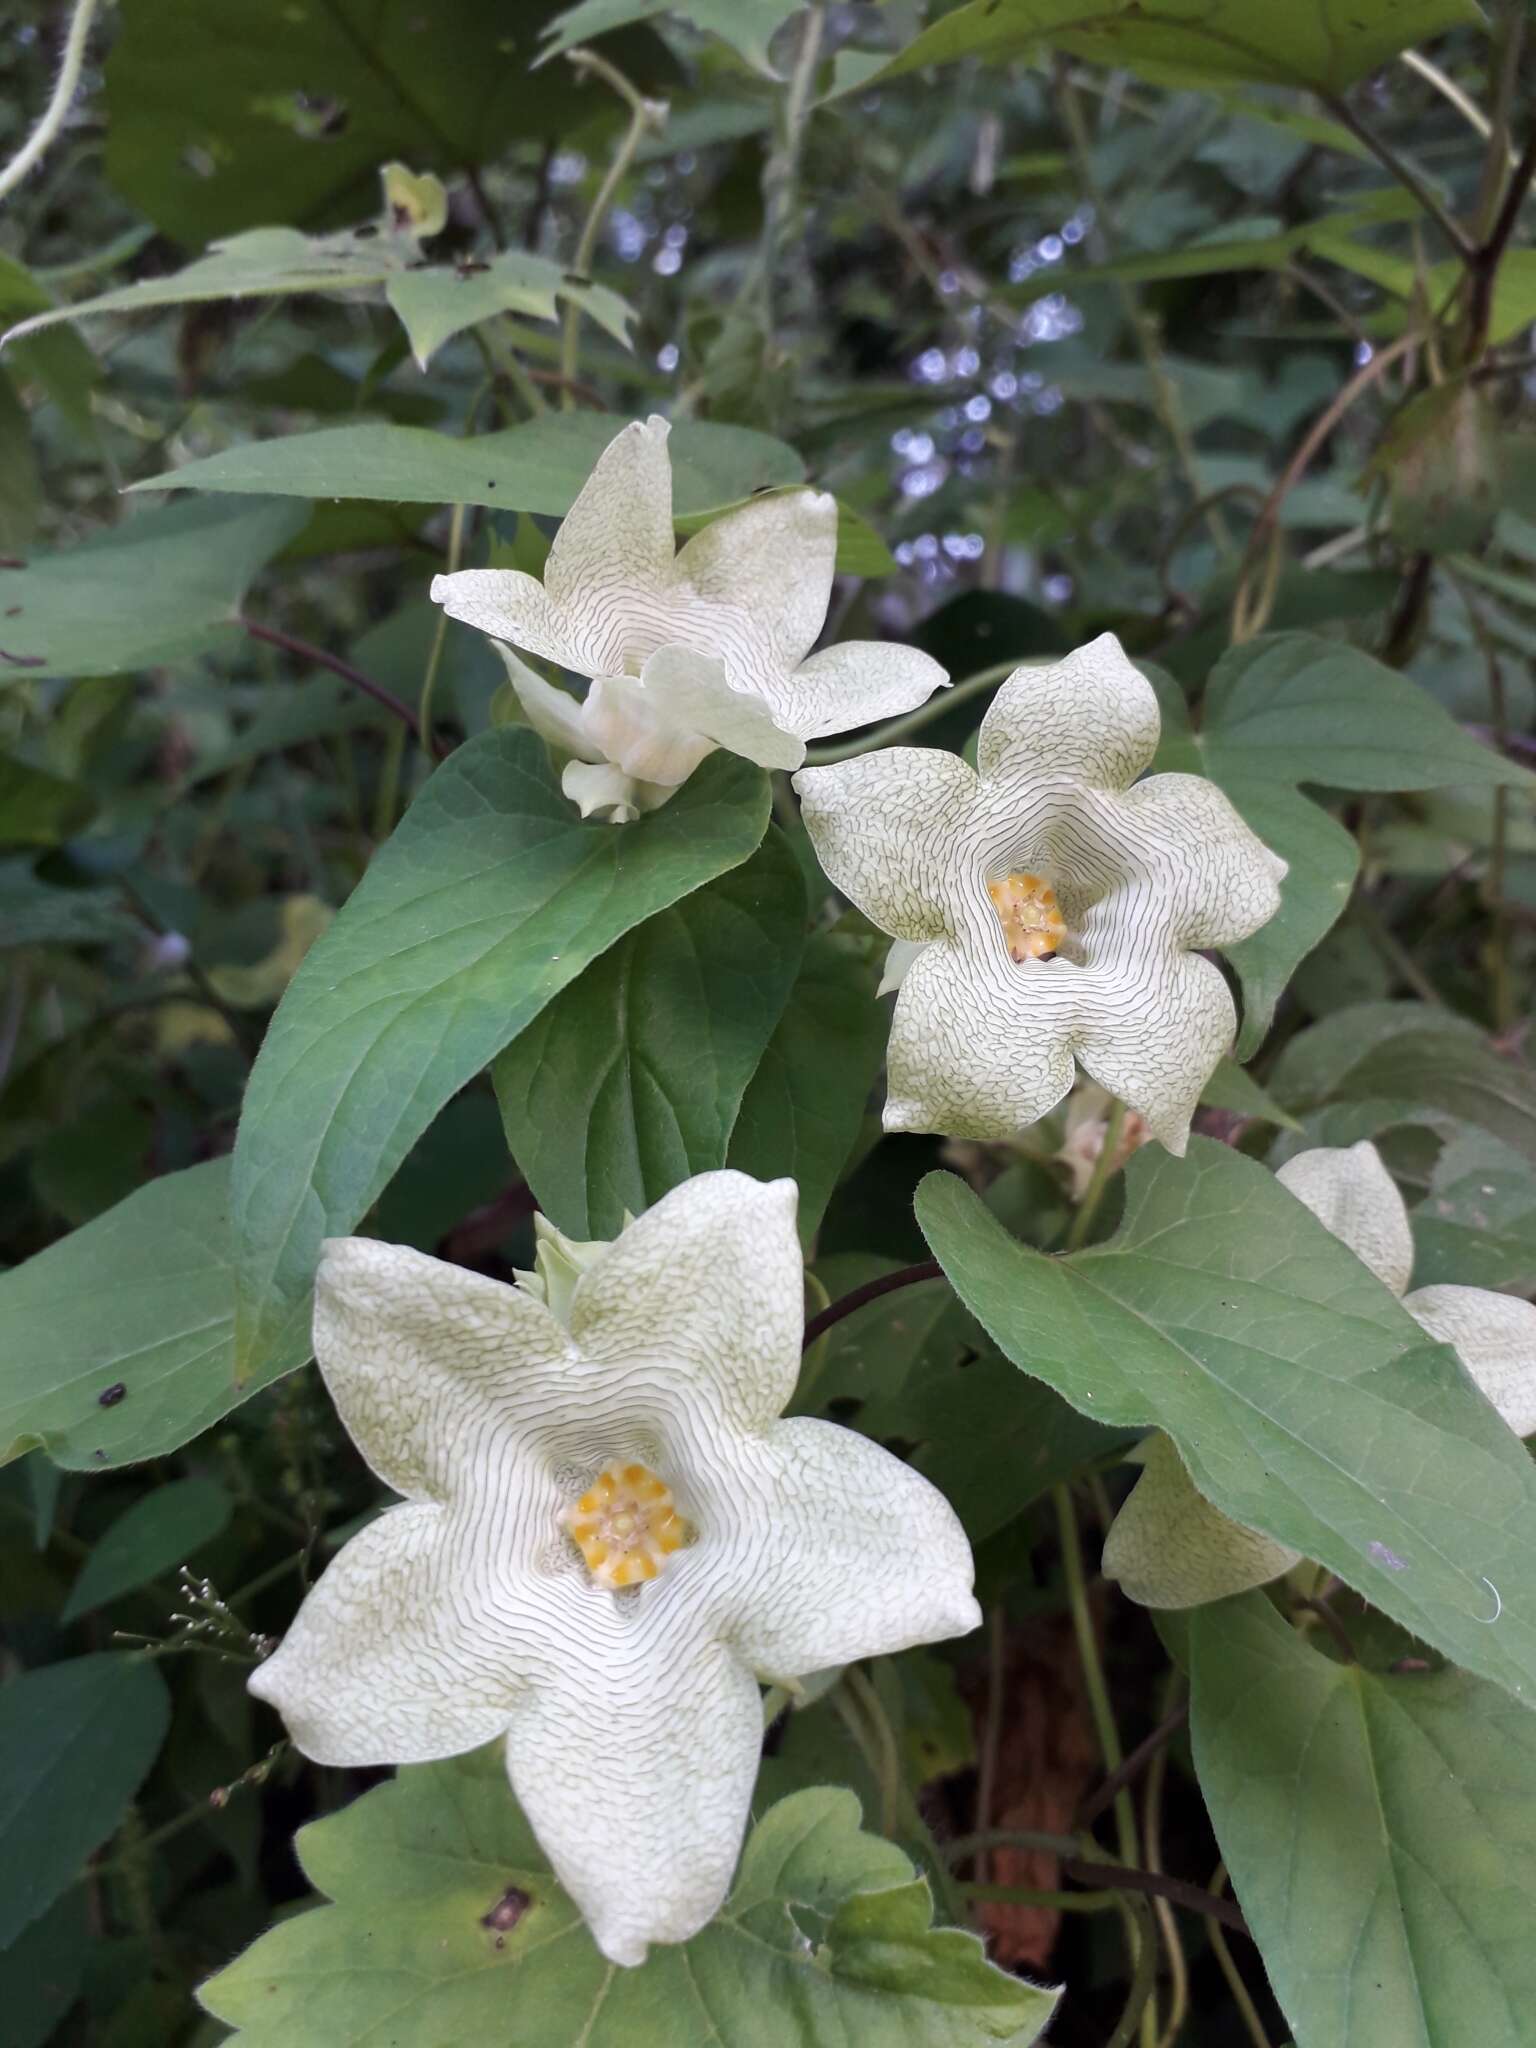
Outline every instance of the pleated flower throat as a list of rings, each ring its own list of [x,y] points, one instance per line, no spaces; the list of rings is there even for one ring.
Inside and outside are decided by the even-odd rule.
[[[1077,1067],[1143,1117],[1152,1136],[1182,1155],[1199,1094],[1235,1034],[1235,1008],[1222,973],[1198,951],[1239,941],[1275,915],[1286,865],[1257,839],[1219,788],[1199,776],[1168,772],[1137,783],[1159,744],[1156,695],[1109,634],[1049,668],[1017,670],[1000,689],[979,730],[976,772],[953,753],[900,747],[801,772],[794,780],[816,853],[833,884],[895,940],[885,985],[899,987],[890,1036],[885,1127],[981,1139],[1007,1138],[1050,1112],[1072,1088]]]
[[[795,1186],[719,1170],[679,1186],[608,1245],[574,1245],[548,1232],[536,1273],[512,1287],[407,1249],[358,1238],[330,1241],[317,1280],[316,1358],[344,1423],[381,1479],[405,1498],[347,1543],[309,1595],[281,1646],[251,1677],[251,1690],[279,1709],[299,1749],[319,1763],[359,1766],[434,1760],[504,1739],[511,1783],[554,1869],[611,1961],[637,1965],[651,1942],[683,1942],[711,1918],[727,1891],[746,1822],[762,1739],[759,1680],[790,1684],[806,1673],[966,1632],[978,1623],[968,1542],[947,1502],[928,1482],[870,1440],[828,1422],[778,1418],[797,1380],[803,1313]]]
[[[509,658],[508,674],[529,721],[567,759],[562,787],[583,811],[625,818],[663,802],[716,746],[771,768],[799,767],[807,741],[914,709],[948,680],[942,667],[917,649],[879,642],[846,642],[809,655],[825,621],[836,563],[837,507],[831,495],[804,488],[766,494],[715,520],[675,551],[668,421],[655,417],[626,426],[607,447],[558,530],[541,581],[516,570],[469,570],[434,578],[431,595],[450,615],[487,633],[504,652],[517,648],[593,680],[581,701]]]
[[[1468,1285],[1438,1284],[1408,1291],[1415,1253],[1406,1205],[1373,1144],[1362,1142],[1346,1148],[1318,1148],[1298,1154],[1279,1168],[1277,1178],[1396,1295],[1430,1339],[1453,1346],[1468,1375],[1506,1423],[1521,1437],[1536,1433],[1536,1306],[1518,1297]],[[1103,1556],[1103,1571],[1143,1606],[1182,1609],[1245,1591],[1284,1574],[1300,1561],[1300,1552],[1226,1517],[1198,1492],[1172,1441],[1159,1431],[1141,1447],[1142,1474],[1111,1526]]]

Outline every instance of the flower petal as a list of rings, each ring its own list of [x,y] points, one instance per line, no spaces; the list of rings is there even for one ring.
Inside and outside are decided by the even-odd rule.
[[[686,541],[672,568],[672,584],[687,605],[716,608],[722,613],[720,640],[703,648],[724,660],[737,687],[759,688],[796,666],[814,643],[824,623],[833,582],[837,531],[837,501],[829,494],[806,489],[767,493],[719,517]]]
[[[940,1491],[889,1452],[854,1431],[811,1418],[779,1422],[739,1460],[741,1495],[751,1502],[744,1524],[748,1542],[731,1602],[730,1639],[742,1658],[764,1679],[785,1683],[818,1669],[968,1633],[980,1624],[970,1547],[958,1519]]]
[[[1522,1438],[1536,1432],[1536,1305],[1518,1297],[1469,1286],[1442,1284],[1415,1290],[1404,1297],[1404,1307],[1434,1339],[1453,1345],[1469,1375],[1507,1424]]]
[[[483,1485],[483,1473],[465,1448],[472,1443],[482,1452],[509,1429],[527,1376],[561,1369],[570,1347],[564,1330],[544,1306],[515,1288],[406,1248],[362,1238],[327,1239],[316,1280],[314,1339],[317,1361],[342,1421],[374,1471],[394,1491],[414,1498],[447,1499],[450,1489]]]
[[[568,615],[553,603],[542,583],[521,571],[475,569],[434,576],[429,594],[450,616],[492,637],[581,674],[593,674],[605,666],[622,667],[622,657],[616,642],[607,663],[603,659],[609,634],[590,631],[581,616]]]
[[[1102,1571],[1131,1599],[1148,1608],[1175,1609],[1197,1606],[1260,1586],[1293,1568],[1301,1554],[1227,1518],[1196,1490],[1171,1439],[1159,1431],[1146,1445],[1144,1470],[1111,1525],[1103,1552]]]
[[[553,685],[519,659],[516,653],[501,641],[493,641],[528,723],[545,741],[587,764],[603,761],[602,749],[594,743],[583,718],[584,704],[568,692]]]
[[[507,1733],[507,1761],[515,1792],[561,1883],[581,1910],[600,1949],[615,1964],[643,1963],[649,1942],[684,1942],[713,1917],[727,1893],[744,1833],[761,1750],[762,1718],[758,1685],[741,1661],[697,1625],[666,1627],[643,1615],[617,1648],[604,1635],[575,1637],[553,1680],[517,1707]]]
[[[886,955],[881,978],[876,991],[877,997],[897,991],[913,961],[922,950],[925,942],[898,939],[893,941]]]
[[[829,647],[812,656],[767,693],[780,723],[806,740],[853,729],[915,709],[950,681],[942,665],[917,648],[877,641],[851,641]]]
[[[936,749],[890,748],[832,765],[803,769],[794,779],[804,818],[819,860],[832,883],[891,937],[921,942],[938,938],[953,928],[957,859],[978,787],[975,775],[958,756]]]
[[[1067,963],[1032,962],[1015,969],[1000,940],[994,949],[947,941],[926,946],[908,966],[897,997],[887,1054],[888,1090],[883,1126],[890,1131],[939,1131],[955,1137],[1003,1139],[1043,1117],[1063,1099],[1075,1080],[1073,1045],[1077,1022],[1077,970]]]
[[[647,695],[669,723],[703,736],[729,751],[769,768],[796,769],[804,762],[804,743],[777,723],[772,706],[764,697],[730,684],[725,663],[680,645],[667,645],[647,658],[640,679]]]
[[[478,1747],[502,1734],[518,1690],[524,1631],[476,1596],[474,1549],[466,1550],[453,1517],[435,1505],[415,1504],[391,1508],[344,1545],[307,1597],[279,1648],[250,1675],[249,1691],[277,1708],[300,1751],[321,1764],[358,1767],[434,1760]]]
[[[1406,1205],[1374,1146],[1366,1140],[1346,1148],[1317,1148],[1296,1155],[1278,1169],[1277,1179],[1299,1200],[1397,1296],[1404,1295],[1412,1272],[1414,1249]]]
[[[1280,885],[1288,864],[1260,842],[1222,790],[1202,776],[1168,773],[1148,778],[1119,799],[1118,834],[1123,851],[1161,884],[1167,929],[1177,944],[1198,949],[1232,944],[1262,927],[1280,908]]]
[[[803,1322],[803,1262],[797,1231],[797,1188],[789,1178],[764,1184],[732,1169],[701,1173],[671,1191],[621,1233],[603,1259],[577,1282],[570,1313],[570,1332],[586,1356],[601,1365],[631,1367],[623,1376],[627,1397],[639,1413],[651,1403],[645,1380],[662,1390],[674,1385],[681,1365],[693,1400],[712,1392],[720,1415],[740,1429],[761,1429],[780,1414],[798,1379]]]
[[[1178,1157],[1186,1151],[1191,1121],[1204,1086],[1235,1036],[1237,1017],[1231,994],[1218,968],[1201,956],[1160,947],[1154,935],[1139,958],[1124,951],[1086,971],[1079,1006],[1078,1058],[1086,1073],[1143,1117],[1152,1135]],[[1137,911],[1123,900],[1119,914],[1135,922]]]
[[[670,705],[646,689],[636,678],[621,675],[597,677],[591,684],[583,711],[592,740],[629,776],[672,787],[680,785],[713,749],[713,743],[696,730],[676,722]]]
[[[563,769],[561,783],[562,793],[575,804],[584,819],[607,810],[610,822],[622,824],[634,820],[643,808],[637,794],[640,785],[620,768],[609,762],[589,763],[583,760],[571,760]],[[666,788],[668,797],[675,792],[675,784]]]
[[[624,613],[638,600],[654,605],[673,568],[675,548],[672,513],[672,481],[667,420],[655,415],[628,425],[607,445],[559,528],[544,569],[544,586],[553,604],[570,617],[584,621],[610,619],[615,635],[623,633]],[[603,665],[621,670],[627,665],[621,660]]]
[[[1062,775],[1102,789],[1123,790],[1150,764],[1160,739],[1160,715],[1153,687],[1127,659],[1115,635],[1106,633],[1047,668],[1020,667],[1002,684],[980,727],[976,765],[983,781],[1016,773],[1035,780]]]

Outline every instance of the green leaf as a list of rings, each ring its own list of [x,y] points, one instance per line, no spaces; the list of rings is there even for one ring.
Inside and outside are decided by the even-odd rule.
[[[92,428],[91,391],[97,377],[95,360],[77,335],[61,331],[15,345],[8,367],[22,381],[35,380],[75,428],[85,434]],[[0,251],[0,336],[15,322],[49,310],[55,301],[19,262]]]
[[[1414,1107],[1418,1113],[1436,1112],[1487,1131],[1529,1160],[1536,1161],[1536,1078],[1522,1061],[1495,1052],[1475,1025],[1438,1006],[1404,1002],[1355,1005],[1334,1013],[1291,1040],[1277,1063],[1270,1082],[1276,1095],[1299,1114],[1336,1103]]]
[[[253,11],[243,0],[204,0],[190,13],[180,0],[123,0],[121,24],[106,67],[107,169],[113,185],[167,233],[190,245],[274,219],[300,224],[361,215],[374,199],[378,166],[392,158],[442,172],[488,163],[525,136],[559,137],[590,116],[590,100],[567,65],[530,78],[538,36],[558,0],[523,0],[511,11],[499,0],[441,0],[434,7],[378,9],[370,0],[328,0]],[[656,40],[641,31],[608,52],[642,90],[673,72]]]
[[[0,951],[26,945],[58,944],[79,945],[108,942],[143,929],[134,922],[116,891],[104,888],[74,888],[50,885],[35,874],[28,858],[0,859]]]
[[[44,2048],[79,1992],[92,1946],[86,1889],[78,1886],[62,1896],[0,1953],[0,2007],[6,2014],[8,2048]]]
[[[306,1361],[309,1345],[303,1332],[244,1386],[235,1381],[233,1331],[234,1297],[228,1214],[229,1160],[220,1159],[154,1180],[106,1213],[0,1277],[0,1324],[7,1336],[0,1354],[0,1462],[37,1445],[68,1469],[96,1470],[164,1455],[203,1430],[263,1385]]]
[[[1536,1950],[1530,1941],[1530,1901],[1536,1894],[1536,1718],[1496,1689],[1454,1668],[1396,1675],[1324,1656],[1257,1594],[1199,1609],[1190,1617],[1192,1738],[1196,1765],[1220,1847],[1286,2016],[1303,2048],[1406,2048],[1406,2044],[1475,2042],[1478,2048],[1525,2048],[1536,2003]]]
[[[1448,1144],[1437,1159],[1428,1193],[1411,1217],[1416,1248],[1414,1286],[1453,1283],[1528,1294],[1536,1290],[1536,1179],[1529,1161],[1495,1137],[1471,1133]]]
[[[799,1189],[799,1228],[803,1244],[812,1243],[831,1195],[855,1145],[885,1049],[888,1020],[873,998],[880,970],[863,949],[831,933],[813,932],[808,939],[798,978],[742,1100],[730,1140],[728,1164],[759,1179],[795,1178]]]
[[[376,424],[331,428],[233,448],[130,487],[135,490],[184,488],[306,497],[380,499],[399,502],[482,504],[506,510],[563,516],[590,474],[598,456],[627,421],[621,416],[587,412],[545,415],[518,427],[468,440],[412,427]],[[768,487],[802,482],[804,467],[792,448],[752,429],[685,420],[670,436],[675,510],[680,516],[721,509]]]
[[[1229,1058],[1222,1058],[1201,1093],[1201,1105],[1225,1110],[1238,1116],[1270,1122],[1279,1128],[1294,1130],[1300,1128],[1295,1120],[1256,1082],[1248,1071]]]
[[[798,861],[781,832],[773,832],[750,860],[632,930],[573,982],[495,1061],[493,1076],[508,1143],[544,1214],[576,1238],[615,1237],[624,1224],[690,1175],[723,1166],[740,1102],[786,1001],[803,946],[807,904]]]
[[[62,1626],[181,1564],[229,1525],[235,1504],[227,1491],[213,1480],[191,1477],[168,1482],[145,1494],[112,1523],[95,1544],[74,1583],[59,1617]]]
[[[73,1883],[86,1859],[117,1827],[128,1803],[155,1760],[168,1726],[169,1704],[164,1683],[152,1663],[138,1656],[97,1654],[22,1673],[0,1686],[0,1947],[7,1946]]]
[[[442,1105],[521,1032],[597,957],[631,928],[744,861],[763,839],[769,795],[763,772],[725,753],[710,757],[669,804],[628,826],[583,821],[558,790],[543,743],[527,728],[502,728],[468,741],[435,773],[289,987],[251,1075],[235,1152],[232,1196],[239,1253],[239,1371],[242,1379],[299,1338],[321,1239],[353,1229]]]
[[[997,62],[1043,47],[1059,48],[1088,61],[1134,71],[1155,80],[1272,83],[1336,94],[1411,46],[1458,24],[1483,20],[1474,0],[1359,0],[1342,10],[1330,0],[1292,0],[1283,9],[1263,10],[1248,0],[970,0],[927,27],[898,57],[862,82],[863,88],[909,72],[974,56]]]
[[[1430,1345],[1402,1305],[1265,1168],[1212,1141],[1195,1139],[1184,1161],[1147,1147],[1128,1163],[1123,1227],[1109,1243],[1066,1258],[1047,1258],[1010,1239],[966,1185],[951,1175],[930,1175],[917,1190],[918,1221],[957,1292],[1009,1358],[1103,1423],[1162,1427],[1173,1438],[1199,1490],[1228,1516],[1321,1561],[1426,1642],[1527,1699],[1536,1693],[1536,1465],[1466,1378],[1448,1347]]]
[[[1466,735],[1421,686],[1346,644],[1300,632],[1263,636],[1234,649],[1216,665],[1204,696],[1202,727],[1195,733],[1165,683],[1159,687],[1165,729],[1155,768],[1204,773],[1220,785],[1259,836],[1290,863],[1278,916],[1249,939],[1225,950],[1243,984],[1245,1004],[1237,1057],[1250,1058],[1268,1029],[1276,1001],[1298,964],[1329,930],[1346,904],[1359,861],[1351,835],[1297,792],[1298,782],[1350,790],[1409,790],[1461,784],[1536,787],[1536,777]]]
[[[525,2041],[540,2048],[620,2048],[665,2041],[669,2048],[706,2048],[771,2038],[785,2047],[969,2048],[1036,2041],[1056,1997],[990,1966],[976,1936],[931,1926],[931,1897],[899,1849],[860,1831],[858,1800],[848,1791],[816,1787],[781,1800],[752,1829],[730,1898],[715,1921],[684,1946],[654,1946],[644,1966],[618,1970],[604,1961],[557,1883],[512,1797],[498,1748],[440,1764],[409,1767],[341,1812],[302,1829],[295,1844],[307,1876],[335,1902],[282,1923],[199,1991],[202,2004],[237,2031],[242,2048],[356,2048],[387,2038],[392,2048],[428,2048],[444,2042]],[[499,1932],[489,1916],[505,1901],[516,1922]]]
[[[241,600],[259,569],[276,555],[305,522],[302,509],[276,500],[252,505],[232,500],[178,504],[140,513],[97,537],[55,554],[34,557],[25,568],[0,567],[0,685],[7,679],[117,674],[184,659],[234,641]]]
[[[95,813],[96,803],[90,792],[77,784],[9,755],[0,754],[0,844],[57,845],[74,834]]]
[[[769,78],[778,77],[769,59],[769,43],[783,22],[800,11],[804,0],[579,0],[579,4],[564,9],[548,26],[541,62],[621,26],[670,13],[678,14],[698,29],[726,41],[747,63]]]
[[[36,529],[41,497],[41,488],[28,415],[9,376],[0,369],[0,550],[12,552],[29,544]]]
[[[386,302],[401,320],[421,368],[453,334],[507,312],[554,321],[560,300],[576,303],[608,333],[625,343],[632,309],[610,288],[581,282],[552,260],[524,251],[510,251],[476,267],[422,262],[415,238],[370,227],[316,238],[281,225],[255,228],[217,244],[191,265],[169,275],[146,279],[66,306],[44,308],[0,337],[0,345],[12,345],[61,321],[117,313],[128,315],[200,301],[331,293]]]

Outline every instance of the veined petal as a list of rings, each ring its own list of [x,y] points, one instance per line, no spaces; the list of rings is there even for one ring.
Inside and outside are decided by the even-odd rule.
[[[981,724],[976,763],[983,782],[1017,772],[1037,781],[1055,774],[1106,790],[1124,790],[1150,764],[1160,739],[1160,715],[1153,687],[1127,659],[1115,635],[1106,633],[1047,668],[1020,667],[1003,683]]]
[[[1045,1115],[1068,1093],[1075,1077],[1073,1050],[1078,1014],[1076,969],[1066,962],[1031,962],[1021,969],[1009,964],[1000,936],[994,949],[945,941],[926,946],[909,965],[897,996],[887,1054],[888,1092],[883,1125],[891,1131],[932,1131],[984,1140],[1008,1137]]]
[[[551,684],[529,667],[503,642],[494,643],[507,671],[509,681],[530,726],[547,742],[585,763],[597,763],[604,759],[600,748],[593,742],[583,717],[584,704],[564,690]]]
[[[433,1761],[478,1747],[502,1734],[520,1687],[526,1629],[478,1594],[484,1568],[447,1512],[435,1505],[415,1504],[390,1508],[345,1545],[308,1595],[278,1649],[251,1674],[248,1690],[278,1709],[300,1751],[315,1761],[340,1767]]]
[[[713,749],[713,743],[694,729],[675,722],[670,704],[647,690],[639,679],[621,675],[597,677],[591,684],[583,710],[591,738],[628,776],[674,787],[681,784]]]
[[[645,1616],[621,1648],[591,1636],[575,1639],[551,1681],[518,1706],[507,1732],[507,1761],[515,1792],[561,1883],[579,1906],[599,1947],[611,1961],[627,1967],[643,1963],[650,1942],[683,1942],[709,1921],[726,1897],[745,1829],[763,1739],[759,1687],[745,1665],[698,1626],[656,1626]]]
[[[764,494],[715,520],[686,541],[672,568],[673,585],[688,601],[724,609],[755,647],[731,648],[743,670],[737,684],[756,687],[767,678],[794,668],[814,643],[823,626],[833,582],[837,527],[836,500],[829,494],[804,488]],[[726,646],[714,651],[729,659]]]
[[[592,622],[593,630],[584,616],[567,613],[553,603],[542,582],[518,570],[476,570],[434,576],[430,595],[450,616],[492,637],[578,673],[592,675],[605,666],[622,667],[621,647],[615,635],[604,633],[600,621]]]
[[[820,862],[832,883],[881,929],[896,939],[933,941],[953,929],[958,852],[966,843],[966,824],[979,791],[975,775],[958,756],[936,749],[890,748],[827,766],[804,769],[794,778],[803,817]]]
[[[653,598],[671,574],[675,548],[672,515],[672,483],[667,420],[655,415],[625,426],[606,447],[559,528],[544,569],[544,585],[552,602],[573,618],[590,622],[613,615],[621,627],[623,613],[634,596]]]
[[[880,1446],[851,1430],[805,1417],[780,1422],[737,1455],[747,1541],[736,1583],[724,1593],[730,1641],[758,1676],[781,1683],[825,1667],[968,1633],[980,1624],[969,1544],[954,1512],[938,1489]]]
[[[701,1174],[675,1188],[621,1233],[603,1259],[577,1282],[570,1313],[570,1332],[587,1358],[617,1368],[642,1410],[649,1405],[644,1384],[649,1374],[659,1388],[674,1384],[681,1366],[697,1401],[711,1394],[716,1412],[739,1429],[761,1429],[780,1414],[798,1378],[803,1325],[802,1256],[797,1233],[797,1188],[791,1179],[762,1183],[732,1169]]]
[[[724,663],[679,644],[659,648],[645,662],[641,677],[642,688],[660,716],[675,727],[701,735],[727,750],[768,768],[797,769],[804,760],[804,743],[777,723],[771,704],[750,690],[731,686]]]
[[[1404,1297],[1404,1306],[1433,1339],[1453,1345],[1471,1378],[1509,1426],[1522,1438],[1536,1432],[1536,1305],[1517,1297],[1470,1286],[1439,1284],[1415,1290]]]
[[[1111,1525],[1103,1553],[1102,1570],[1129,1598],[1150,1609],[1177,1609],[1197,1606],[1260,1586],[1293,1568],[1301,1554],[1224,1516],[1197,1491],[1172,1441],[1160,1431],[1146,1445],[1144,1470]]]
[[[1148,778],[1118,799],[1120,839],[1128,858],[1137,858],[1162,887],[1168,929],[1177,943],[1193,949],[1232,944],[1261,928],[1280,908],[1280,886],[1288,864],[1259,841],[1222,790],[1202,776],[1167,773]]]
[[[1413,1267],[1414,1245],[1406,1207],[1376,1148],[1366,1140],[1346,1148],[1317,1148],[1296,1155],[1278,1169],[1277,1179],[1299,1200],[1397,1296],[1405,1294]]]
[[[314,1338],[317,1361],[344,1425],[377,1475],[399,1494],[432,1501],[484,1484],[483,1460],[505,1438],[515,1416],[520,1373],[535,1378],[535,1391],[561,1365],[570,1347],[565,1332],[544,1306],[515,1288],[408,1248],[362,1238],[327,1239],[316,1279]]]
[[[1086,1073],[1142,1116],[1152,1135],[1178,1157],[1187,1149],[1190,1123],[1205,1084],[1234,1038],[1237,1020],[1232,997],[1219,970],[1204,957],[1159,946],[1153,934],[1142,953],[1125,948],[1090,970],[1093,989],[1083,988],[1077,1054]],[[1121,915],[1134,915],[1122,902]]]
[[[940,663],[917,648],[876,641],[841,642],[812,656],[776,685],[770,697],[780,723],[806,740],[853,729],[915,709],[950,680]]]

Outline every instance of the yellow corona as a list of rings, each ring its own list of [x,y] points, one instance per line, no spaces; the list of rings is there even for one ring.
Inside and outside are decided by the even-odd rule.
[[[1056,952],[1067,930],[1053,888],[1041,875],[1025,872],[1015,872],[987,883],[988,893],[1001,924],[1010,955],[1015,963],[1050,957]]]
[[[612,1461],[605,1465],[579,1500],[562,1510],[560,1520],[576,1544],[595,1582],[616,1590],[657,1579],[668,1558],[689,1543],[693,1530],[677,1511],[669,1488],[653,1471],[638,1462]]]

